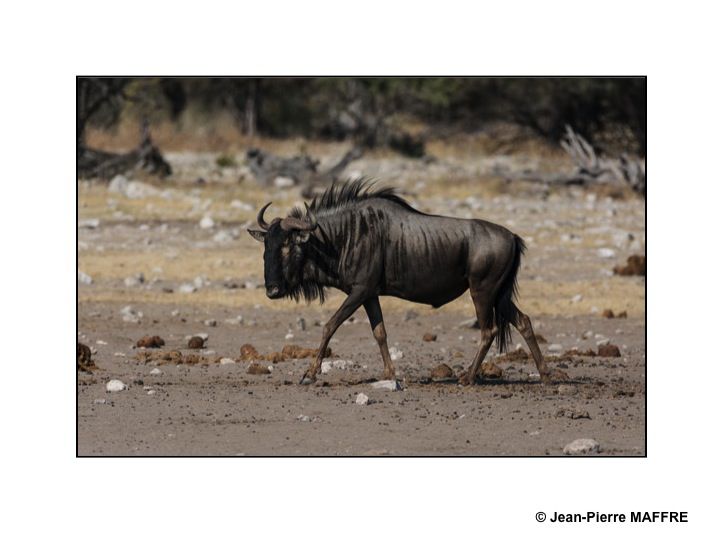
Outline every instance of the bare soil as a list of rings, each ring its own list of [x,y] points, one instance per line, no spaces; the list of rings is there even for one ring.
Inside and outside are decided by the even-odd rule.
[[[147,191],[138,199],[109,191],[106,183],[92,182],[79,185],[78,269],[92,278],[92,284],[78,284],[78,341],[93,349],[94,370],[78,373],[78,454],[88,455],[561,455],[563,446],[577,438],[593,438],[600,443],[602,455],[645,455],[645,277],[613,275],[613,268],[634,254],[645,255],[644,202],[629,195],[607,197],[601,192],[575,188],[551,191],[533,186],[506,186],[491,174],[499,165],[524,168],[536,158],[444,156],[432,165],[384,156],[367,156],[352,166],[402,188],[413,206],[438,213],[498,221],[524,237],[529,247],[520,276],[520,307],[531,316],[536,330],[547,342],[540,346],[553,366],[566,370],[571,380],[563,385],[541,385],[532,360],[519,353],[498,357],[494,351],[487,357],[503,371],[501,376],[470,387],[459,386],[453,377],[431,380],[431,371],[444,362],[456,376],[472,362],[480,332],[459,324],[474,316],[467,295],[438,310],[388,298],[382,299],[390,345],[403,352],[395,362],[402,391],[376,390],[370,384],[382,374],[382,362],[364,313],[359,312],[336,333],[326,371],[314,386],[297,385],[310,360],[280,354],[287,345],[313,349],[319,344],[322,327],[344,296],[335,292],[324,306],[267,300],[262,287],[262,249],[245,231],[260,203],[272,198],[277,216],[300,201],[298,190],[267,190],[254,185],[243,169],[221,169],[214,165],[214,154],[170,153],[175,175],[167,184],[141,178]],[[147,361],[148,354],[174,350],[199,356],[196,363]],[[620,357],[585,356],[568,350],[597,350],[604,339],[617,346]],[[158,335],[165,345],[148,349],[135,348],[139,339]],[[104,386],[112,378],[125,382],[127,390],[109,394]],[[190,336],[208,334],[203,349],[187,349]],[[269,368],[270,374],[247,373],[251,363]],[[209,214],[216,224],[203,230],[198,221]],[[602,316],[605,310],[628,313],[626,318]],[[142,272],[144,281],[126,284],[125,279]],[[367,405],[355,404],[359,392],[371,398]],[[138,323],[121,311],[128,305],[136,313]],[[253,345],[259,355],[242,354],[245,344]],[[181,285],[195,283],[196,292],[182,293]],[[328,161],[342,149],[327,147]],[[515,332],[513,344],[528,348]],[[194,183],[201,174],[205,184]]]

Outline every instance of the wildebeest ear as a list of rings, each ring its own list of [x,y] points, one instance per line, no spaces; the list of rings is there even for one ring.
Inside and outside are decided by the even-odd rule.
[[[310,236],[310,232],[308,231],[299,231],[294,234],[294,240],[296,244],[299,244],[304,243],[308,241]]]
[[[265,237],[266,233],[265,231],[248,229],[248,233],[256,240],[260,242],[264,242]]]

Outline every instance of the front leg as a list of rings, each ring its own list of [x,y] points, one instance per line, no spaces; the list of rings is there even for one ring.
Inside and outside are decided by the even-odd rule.
[[[322,339],[316,356],[310,366],[301,379],[300,384],[309,384],[315,381],[317,373],[320,369],[322,360],[324,356],[329,342],[339,326],[344,322],[363,304],[367,297],[367,292],[363,289],[353,289],[338,310],[324,326]]]

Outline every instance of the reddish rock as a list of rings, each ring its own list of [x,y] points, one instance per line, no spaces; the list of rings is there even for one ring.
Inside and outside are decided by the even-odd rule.
[[[204,340],[199,336],[192,336],[188,342],[187,347],[190,349],[202,349],[204,346]]]
[[[617,266],[612,270],[616,275],[625,276],[646,276],[646,257],[639,255],[633,255],[627,258],[627,264],[624,266]]]
[[[502,377],[503,373],[502,369],[492,362],[486,361],[481,366],[481,374],[483,378],[492,379],[497,379]]]
[[[606,309],[602,312],[602,316],[605,318],[611,319],[615,318],[615,316],[614,312],[610,309]]]
[[[615,345],[611,344],[601,345],[598,348],[598,356],[605,357],[620,357],[621,353],[619,347]]]
[[[433,342],[437,340],[437,335],[435,334],[429,333],[425,333],[423,336],[423,341],[428,342]]]
[[[262,365],[254,363],[251,363],[248,368],[247,371],[248,374],[259,375],[266,375],[272,373],[267,366]]]
[[[447,364],[442,363],[431,370],[430,376],[432,379],[437,380],[451,378],[455,375],[453,371]]]
[[[165,344],[164,340],[160,336],[154,335],[156,336],[145,336],[139,339],[136,344],[136,347],[141,348],[162,348]]]

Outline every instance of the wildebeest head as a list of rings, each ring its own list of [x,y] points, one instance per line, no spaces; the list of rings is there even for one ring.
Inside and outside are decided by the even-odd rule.
[[[282,298],[298,288],[301,281],[306,247],[312,231],[317,228],[317,222],[308,208],[307,218],[303,219],[294,217],[276,218],[268,225],[264,219],[264,212],[271,203],[267,203],[258,213],[257,221],[261,230],[247,230],[256,241],[264,242],[264,272],[266,295],[272,299]]]

